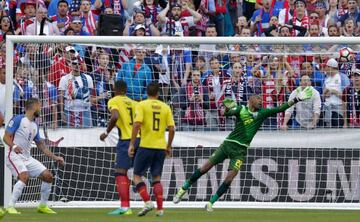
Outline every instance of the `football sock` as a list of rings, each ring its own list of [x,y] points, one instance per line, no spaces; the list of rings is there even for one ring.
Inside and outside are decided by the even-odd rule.
[[[23,190],[26,185],[25,183],[20,180],[18,180],[15,185],[14,184],[12,196],[9,203],[9,206],[14,207],[15,204],[21,195]]]
[[[40,204],[44,204],[46,205],[50,195],[51,189],[51,183],[48,183],[43,181],[41,185],[41,199]]]
[[[224,182],[223,182],[214,195],[211,196],[210,201],[213,204],[227,191],[230,186],[230,182],[229,184]]]
[[[163,208],[163,189],[162,185],[160,181],[158,181],[153,183],[153,190],[156,200],[157,206],[157,210],[162,210]]]
[[[146,186],[144,182],[141,182],[136,185],[136,189],[139,194],[143,200],[145,202],[146,202],[150,201],[150,197],[147,190]]]
[[[130,185],[130,182],[126,174],[117,174],[116,177],[117,193],[118,191],[119,198],[121,202],[121,207],[124,208],[129,208],[130,206],[130,193],[129,189]]]
[[[182,189],[187,190],[188,190],[190,186],[200,178],[200,177],[204,174],[200,172],[200,169],[196,169],[192,175],[191,175],[189,179],[185,181],[182,187]]]

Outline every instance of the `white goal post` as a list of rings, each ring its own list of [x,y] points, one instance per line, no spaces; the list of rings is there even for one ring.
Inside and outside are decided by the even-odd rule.
[[[244,166],[245,172],[238,177],[232,190],[214,206],[228,208],[278,208],[319,209],[360,209],[360,150],[359,129],[317,129],[313,131],[270,132],[262,131],[256,136],[250,149],[249,163]],[[187,46],[202,44],[279,45],[355,45],[360,46],[360,39],[356,37],[290,37],[205,37],[114,37],[94,36],[90,37],[56,36],[6,36],[6,104],[5,123],[8,123],[13,115],[14,56],[15,44],[58,44],[62,43],[71,44],[117,46],[125,44],[154,45],[165,44],[169,46],[179,44]],[[167,196],[173,195],[175,186],[180,186],[184,179],[189,176],[195,166],[204,161],[226,136],[225,132],[200,132],[180,132],[175,137],[174,147],[179,148],[174,158],[168,161],[168,172],[164,170],[167,178]],[[92,157],[96,160],[109,152],[106,161],[113,160],[113,152],[108,150],[116,145],[116,134],[113,130],[110,140],[104,145],[97,139],[104,128],[96,127],[91,129],[64,129],[48,130],[49,137],[55,139],[64,136],[63,149],[56,150],[63,155],[86,155],[90,161],[86,164],[93,164]],[[59,188],[60,193],[52,194],[52,205],[56,207],[114,207],[119,205],[114,195],[100,194],[101,198],[97,199],[92,198],[92,193],[101,192],[95,189],[114,189],[100,179],[99,185],[94,181],[89,189],[86,184],[84,190],[78,192],[72,187],[71,182],[66,182],[66,188]],[[215,192],[218,184],[226,170],[223,164],[218,175],[212,170],[200,184],[192,190],[192,195],[180,205],[173,205],[169,200],[165,201],[164,207],[202,207],[210,194]],[[11,174],[4,164],[4,205],[8,204],[13,184],[13,179]],[[83,170],[87,167],[79,160],[74,160],[74,166],[59,174],[64,175],[75,169]],[[19,206],[34,206],[36,187],[30,197],[21,202]],[[81,141],[66,141],[66,135],[78,135],[86,138]],[[142,206],[140,199],[132,194],[132,206]],[[112,163],[105,163],[98,172],[109,172]],[[53,192],[56,192],[56,186],[65,184],[64,180],[53,184]],[[90,196],[87,200],[78,196],[85,193]],[[85,147],[95,147],[95,152],[88,151]],[[8,149],[5,145],[4,158],[7,158]],[[72,200],[62,193],[66,191],[69,196],[74,195]],[[296,190],[289,191],[291,186],[295,186]],[[179,170],[179,174],[173,175],[173,171]],[[98,173],[97,169],[92,169],[95,175]],[[75,175],[80,181],[82,176]],[[85,189],[91,190],[89,195]],[[186,155],[182,161],[182,155]]]

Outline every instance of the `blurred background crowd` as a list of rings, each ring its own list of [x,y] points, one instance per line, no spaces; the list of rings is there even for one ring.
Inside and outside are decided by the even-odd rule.
[[[249,94],[262,94],[264,108],[272,108],[295,97],[306,86],[313,86],[313,98],[267,120],[263,129],[292,129],[326,127],[336,128],[360,126],[360,68],[356,64],[360,61],[359,46],[330,45],[272,46],[231,44],[227,45],[161,45],[151,46],[126,44],[122,46],[62,44],[17,44],[14,53],[14,83],[13,92],[15,113],[23,113],[23,103],[29,97],[39,97],[43,102],[43,122],[52,128],[65,127],[85,128],[90,127],[105,127],[108,119],[107,101],[111,98],[114,80],[126,80],[128,87],[127,95],[138,102],[146,98],[146,85],[153,80],[161,84],[161,99],[172,106],[178,129],[183,130],[217,131],[231,129],[234,123],[233,119],[225,117],[222,102],[225,98],[232,98],[240,105],[246,105]],[[325,37],[360,36],[359,1],[351,0],[183,0],[168,2],[164,0],[37,0],[1,0],[0,5],[0,123],[4,120],[5,104],[5,43],[7,35],[57,35],[80,36],[106,35],[179,37],[184,36],[203,36],[207,37],[226,36],[257,37]]]

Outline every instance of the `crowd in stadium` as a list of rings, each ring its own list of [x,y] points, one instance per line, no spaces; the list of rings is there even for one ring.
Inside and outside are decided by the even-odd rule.
[[[182,130],[230,130],[234,119],[224,118],[222,102],[225,98],[231,98],[246,106],[248,96],[254,93],[263,95],[263,108],[275,107],[297,95],[300,89],[310,85],[314,86],[314,96],[310,101],[299,103],[293,108],[268,120],[263,126],[272,129],[331,127],[360,127],[360,71],[355,64],[358,60],[356,47],[341,49],[344,58],[334,57],[331,48],[339,54],[339,46],[304,46],[287,49],[298,54],[280,54],[285,48],[270,48],[253,45],[201,45],[197,48],[182,47],[175,49],[170,46],[160,45],[153,49],[130,45],[117,48],[62,44],[54,45],[27,44],[17,46],[13,56],[16,66],[14,78],[14,102],[17,113],[23,112],[23,102],[28,98],[36,96],[42,99],[46,122],[51,123],[51,127],[79,127],[106,126],[108,117],[107,102],[112,95],[112,86],[116,80],[125,80],[128,85],[128,96],[138,102],[146,98],[146,85],[154,80],[161,84],[161,99],[172,106],[177,125]],[[5,109],[5,39],[7,35],[56,35],[87,36],[100,35],[99,18],[103,15],[120,15],[123,35],[134,36],[240,36],[244,37],[255,36],[283,37],[308,36],[358,36],[360,32],[360,18],[358,2],[354,0],[191,0],[169,1],[143,0],[137,1],[115,0],[1,0],[0,39],[2,43],[0,51],[0,108],[2,119]]]

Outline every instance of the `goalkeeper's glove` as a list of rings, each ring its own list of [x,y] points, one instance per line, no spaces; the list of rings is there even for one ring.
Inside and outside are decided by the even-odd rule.
[[[225,99],[224,99],[222,103],[225,107],[226,109],[230,109],[236,107],[237,104],[236,103],[234,100],[227,98]]]
[[[301,87],[297,88],[298,91],[300,91],[294,100],[293,99],[294,103],[295,103],[305,100],[310,99],[312,97],[313,93],[312,87],[309,86],[305,88],[306,89],[301,90]]]

